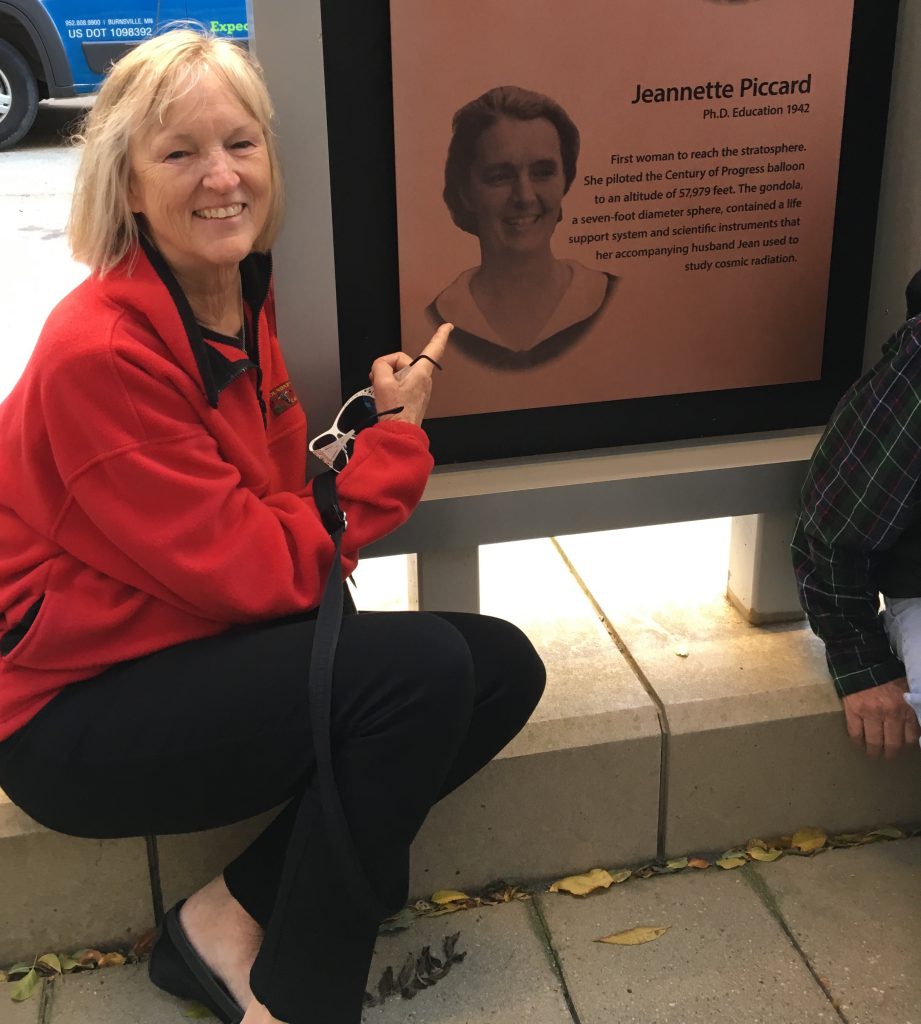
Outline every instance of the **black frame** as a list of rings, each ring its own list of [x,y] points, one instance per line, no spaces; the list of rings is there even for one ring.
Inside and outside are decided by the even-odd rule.
[[[851,43],[821,380],[810,382],[432,419],[425,423],[436,461],[443,464],[823,425],[843,392],[861,371],[899,0],[856,0]],[[367,370],[374,357],[401,348],[389,2],[385,0],[321,0],[329,140],[340,353],[343,397],[367,385]]]

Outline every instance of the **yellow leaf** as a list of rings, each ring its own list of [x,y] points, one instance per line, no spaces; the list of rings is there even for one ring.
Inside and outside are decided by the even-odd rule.
[[[4,984],[8,982],[8,976],[4,971],[0,971],[0,984]]]
[[[772,862],[783,856],[783,851],[779,849],[766,849],[759,847],[750,847],[747,852],[753,860],[761,862]]]
[[[437,905],[442,906],[456,902],[468,900],[470,897],[463,892],[451,890],[439,890],[432,895],[431,902]]]
[[[103,955],[98,962],[97,966],[100,968],[115,966],[123,966],[126,962],[126,957],[117,952],[110,952]]]
[[[643,944],[658,939],[667,931],[669,927],[653,927],[643,926],[616,933],[593,940],[602,943],[629,946]]]
[[[817,851],[826,845],[828,836],[825,831],[819,828],[813,827],[807,827],[798,830],[792,837],[792,846],[805,853]]]
[[[670,871],[679,871],[688,867],[689,861],[687,857],[668,860],[666,863],[666,868]]]
[[[578,896],[585,896],[601,888],[608,889],[616,880],[607,870],[596,868],[582,875],[568,876],[555,882],[549,888],[549,892],[564,892]]]
[[[43,973],[50,975],[59,974],[63,973],[60,959],[55,953],[46,953],[38,958],[37,965],[41,968]]]
[[[629,869],[622,869],[615,872],[611,875],[614,884],[620,884],[632,877],[633,872]]]
[[[759,838],[751,838],[748,842],[746,849],[749,854],[754,847],[762,850],[766,850],[769,848],[767,843],[763,840]]]
[[[12,1000],[16,1002],[22,1002],[29,998],[33,993],[40,980],[37,971],[33,968],[27,974],[17,981],[11,984],[9,993]]]
[[[742,867],[747,863],[747,859],[743,856],[723,856],[714,862],[721,868],[725,870],[729,870]]]
[[[709,868],[711,865],[709,861],[705,859],[697,857],[689,859],[688,866],[693,869],[702,870]]]

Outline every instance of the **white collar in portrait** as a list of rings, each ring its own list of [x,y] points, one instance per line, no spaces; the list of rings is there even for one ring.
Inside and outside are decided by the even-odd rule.
[[[561,331],[594,315],[606,301],[611,281],[610,276],[604,272],[588,268],[573,260],[561,260],[573,271],[570,284],[541,330],[531,342],[521,346],[512,346],[497,334],[477,304],[471,291],[470,284],[479,267],[469,268],[438,295],[433,304],[442,322],[449,322],[469,333],[508,349],[513,347],[518,351],[527,351]]]

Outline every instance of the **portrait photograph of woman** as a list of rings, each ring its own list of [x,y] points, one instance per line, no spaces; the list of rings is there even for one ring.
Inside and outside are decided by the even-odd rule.
[[[436,297],[427,310],[435,327],[449,321],[455,325],[451,343],[475,361],[498,370],[519,370],[556,359],[577,343],[612,298],[618,277],[593,269],[576,260],[555,258],[551,248],[552,237],[563,217],[562,204],[576,175],[580,141],[578,129],[564,109],[551,98],[517,86],[494,87],[456,111],[445,169],[444,201],[457,228],[478,238],[481,258],[479,266],[468,268]]]

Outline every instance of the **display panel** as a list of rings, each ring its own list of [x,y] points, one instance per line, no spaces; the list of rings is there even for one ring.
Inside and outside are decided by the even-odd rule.
[[[344,389],[363,379],[370,357],[400,346],[414,354],[438,323],[449,318],[457,327],[426,423],[439,460],[477,459],[817,423],[859,369],[896,7],[830,0],[585,0],[577,6],[560,2],[400,0],[390,6],[368,4],[359,34],[371,59],[342,61],[334,13],[324,15]],[[386,81],[385,97],[362,105],[358,97]]]

